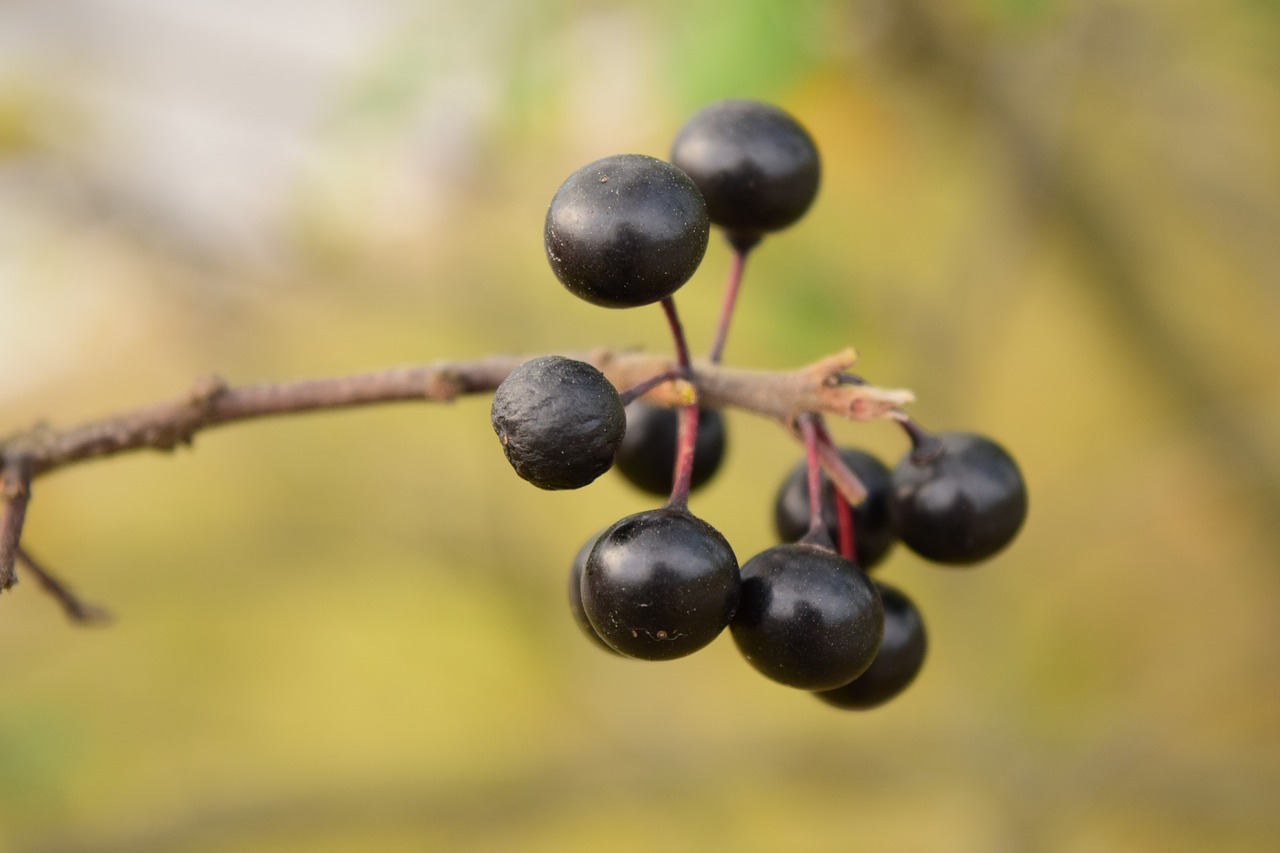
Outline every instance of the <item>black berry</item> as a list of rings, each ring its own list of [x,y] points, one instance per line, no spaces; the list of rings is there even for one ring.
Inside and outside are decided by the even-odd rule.
[[[615,468],[636,487],[655,495],[664,496],[671,493],[678,436],[678,414],[676,410],[637,401],[626,406],[626,432],[615,461]],[[694,490],[709,481],[719,468],[725,449],[725,431],[723,417],[718,410],[700,409],[691,485]]]
[[[1020,529],[1027,513],[1027,490],[1017,463],[1002,447],[984,436],[960,432],[946,432],[929,437],[904,456],[892,472],[891,513],[899,536],[908,547],[929,560],[949,564],[971,564],[990,557],[1008,545]]]
[[[840,448],[841,457],[866,488],[867,495],[863,502],[852,508],[856,561],[862,569],[869,570],[881,562],[896,540],[889,509],[891,479],[889,469],[876,457],[855,448]],[[786,542],[796,542],[808,532],[810,511],[807,464],[802,460],[792,470],[782,484],[775,499],[775,527],[779,538]],[[821,473],[822,515],[831,536],[836,539],[839,524],[835,489],[829,478]]]
[[[643,155],[618,155],[593,162],[569,176],[554,195],[546,217],[543,242],[553,271],[568,290],[590,303],[613,308],[633,307],[657,302],[674,293],[695,273],[708,245],[710,227],[705,204],[696,186],[682,171],[669,163]]]
[[[731,626],[732,637],[748,662],[767,677],[787,685],[808,690],[823,690],[843,686],[865,671],[877,654],[883,631],[883,611],[879,596],[868,577],[850,562],[823,548],[805,544],[789,544],[772,547],[750,559],[741,569],[742,584],[738,609]]]
[[[599,538],[588,558],[582,581],[582,602],[591,625],[606,643],[625,655],[648,660],[666,660],[685,656],[711,643],[728,624],[738,603],[739,577],[737,561],[729,544],[712,526],[681,509],[666,507],[629,516],[614,524]]]
[[[558,356],[546,356],[530,360],[514,370],[496,389],[491,406],[491,423],[512,466],[522,478],[544,489],[574,489],[588,484],[610,468],[625,431],[625,412],[618,392],[599,370],[587,363]]]
[[[670,159],[692,178],[705,198],[711,220],[735,237],[747,239],[790,226],[806,212],[817,193],[820,176],[820,160],[815,144],[806,130],[790,115],[777,107],[747,100],[727,100],[710,105],[693,116],[677,134]]]
[[[582,600],[581,581],[589,555],[599,537],[599,533],[586,541],[577,553],[572,563],[568,583],[568,596],[571,613],[575,622],[584,635],[598,647],[615,655],[619,653],[606,643],[594,629],[586,615]]]
[[[814,693],[820,700],[837,707],[847,709],[869,709],[881,705],[900,694],[912,683],[922,666],[926,655],[927,641],[923,620],[913,602],[896,588],[876,582],[884,608],[884,637],[876,657],[865,672],[847,685],[830,690]]]

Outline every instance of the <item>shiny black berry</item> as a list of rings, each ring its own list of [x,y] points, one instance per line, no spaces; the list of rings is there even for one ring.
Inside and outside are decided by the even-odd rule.
[[[619,654],[602,639],[591,624],[586,615],[582,600],[581,581],[589,555],[599,537],[599,533],[586,541],[577,553],[572,563],[568,583],[568,596],[571,613],[575,622],[584,635],[596,646],[612,654]]]
[[[637,401],[626,406],[626,433],[615,460],[615,468],[633,485],[654,495],[665,496],[672,491],[678,431],[678,414],[676,410]],[[725,449],[725,431],[723,417],[718,410],[700,409],[692,473],[691,488],[695,489],[709,481],[719,468]]]
[[[755,237],[790,226],[806,212],[817,193],[820,177],[820,159],[811,135],[790,115],[777,107],[747,100],[727,100],[710,105],[693,116],[678,133],[672,148],[671,161],[689,175],[705,197],[711,221],[736,237]]]
[[[856,561],[861,568],[869,570],[881,562],[896,540],[889,509],[891,479],[889,469],[876,457],[855,448],[840,448],[841,457],[866,488],[867,496],[861,504],[852,507]],[[782,484],[775,499],[775,528],[780,539],[786,542],[797,542],[809,529],[808,465],[802,460],[792,470]],[[830,535],[836,539],[839,524],[835,489],[824,472],[821,476],[822,514]]]
[[[712,526],[681,509],[666,507],[625,517],[603,533],[589,555],[582,581],[582,601],[590,624],[606,643],[624,655],[647,660],[666,660],[685,656],[709,644],[723,631],[736,609],[739,591],[738,563],[728,542]]]
[[[823,690],[843,686],[864,672],[874,659],[881,642],[884,618],[880,597],[868,577],[853,564],[827,549],[800,543],[772,547],[750,559],[741,569],[741,591],[738,609],[731,626],[732,637],[748,662],[767,677],[787,685],[808,690]]]
[[[899,695],[911,684],[922,667],[926,655],[927,639],[921,615],[911,600],[896,588],[877,582],[877,587],[884,607],[884,635],[879,651],[868,669],[849,684],[827,691],[816,692],[817,699],[837,707],[847,709],[868,709],[876,707]]]
[[[618,155],[593,162],[570,175],[555,193],[545,219],[544,244],[553,272],[569,291],[591,303],[615,309],[655,303],[670,295],[688,281],[701,262],[708,243],[710,227],[706,207],[698,188],[679,168],[646,155]]]
[[[892,472],[891,513],[900,539],[917,554],[936,562],[959,565],[974,563],[988,558],[1007,546],[1022,526],[1027,512],[1027,491],[1021,472],[1012,457],[999,445],[985,437],[965,432],[947,432],[928,437],[905,455]]]
[[[528,361],[514,370],[497,388],[492,400],[491,422],[506,455],[519,476],[543,489],[574,489],[588,484],[610,468],[625,431],[625,411],[616,388],[591,364],[558,356],[545,356]]]

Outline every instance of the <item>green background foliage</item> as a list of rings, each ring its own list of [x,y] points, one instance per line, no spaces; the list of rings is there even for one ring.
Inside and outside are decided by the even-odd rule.
[[[563,601],[569,559],[594,530],[653,503],[611,475],[579,493],[542,493],[513,477],[488,427],[486,399],[284,419],[208,432],[191,451],[93,462],[37,481],[25,539],[31,551],[118,617],[109,629],[72,629],[28,581],[0,601],[0,850],[493,850],[1268,850],[1280,845],[1280,635],[1278,574],[1280,246],[1280,40],[1271,3],[1131,0],[1055,2],[411,2],[317,7],[280,0],[181,10],[166,4],[11,4],[0,11],[0,430],[76,422],[175,395],[212,371],[236,384],[346,373],[497,352],[550,352],[601,345],[669,348],[660,311],[606,311],[573,300],[552,278],[541,252],[541,217],[559,181],[585,161],[626,150],[662,156],[681,121],[706,101],[741,95],[779,102],[808,125],[824,154],[824,187],[809,217],[753,256],[726,360],[747,367],[790,368],[854,344],[868,379],[918,393],[912,412],[929,428],[986,431],[1016,452],[1032,489],[1029,524],[1009,551],[975,570],[937,569],[898,549],[879,573],[917,599],[931,631],[932,651],[918,684],[889,707],[845,715],[755,675],[725,637],[692,658],[660,665],[613,660],[578,636]],[[799,451],[775,426],[734,412],[727,468],[691,504],[747,558],[769,545],[772,493]],[[708,346],[728,257],[719,243],[678,299],[695,351]],[[897,459],[904,439],[888,424],[834,424],[837,437]]]

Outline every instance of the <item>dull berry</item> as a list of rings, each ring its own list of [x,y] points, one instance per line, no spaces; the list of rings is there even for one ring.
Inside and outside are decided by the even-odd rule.
[[[558,356],[546,356],[530,360],[515,369],[496,389],[491,406],[491,423],[500,440],[507,458],[520,477],[544,489],[574,489],[588,484],[610,468],[625,431],[625,411],[617,390],[599,370],[584,362]]]

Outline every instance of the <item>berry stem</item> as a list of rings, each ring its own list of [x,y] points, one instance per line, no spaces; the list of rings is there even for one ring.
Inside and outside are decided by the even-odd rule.
[[[661,299],[661,304],[674,340],[679,375],[683,378],[688,378],[692,371],[692,364],[686,338],[676,308],[673,297],[669,296]]]
[[[937,458],[944,450],[942,442],[905,414],[900,414],[894,418],[907,434],[912,444],[912,460],[917,464],[925,464]]]
[[[837,514],[837,538],[838,551],[844,558],[856,563],[856,534],[851,503],[842,490],[833,485],[831,487]],[[843,461],[833,439],[826,428],[825,421],[819,417],[816,422],[819,444],[827,448]]]
[[[856,563],[856,535],[852,507],[842,494],[833,488],[834,498],[838,522],[838,552],[847,560]]]
[[[668,370],[654,375],[620,392],[620,397],[624,406],[629,404],[658,386],[666,382],[683,378],[685,372],[678,370]]]
[[[680,407],[678,414],[677,449],[674,467],[672,492],[667,502],[668,507],[682,509],[687,508],[689,494],[691,490],[694,455],[698,430],[699,410],[697,405],[687,405]]]
[[[808,480],[809,518],[809,528],[802,540],[807,543],[830,547],[831,539],[822,511],[822,488],[821,465],[819,459],[819,416],[811,412],[806,412],[799,416],[797,420],[805,445]]]
[[[817,417],[815,424],[817,439],[816,451],[819,463],[831,481],[836,492],[852,505],[860,504],[866,497],[866,489],[861,481],[845,462],[829,433],[821,417]]]
[[[728,330],[741,287],[747,255],[757,242],[758,237],[749,241],[730,238],[732,252],[729,272],[726,284],[718,323],[708,359],[713,364],[720,363],[727,338]]]
[[[692,473],[698,426],[698,407],[696,403],[679,407],[677,446],[673,475],[673,488],[667,503],[668,508],[686,509],[692,480]],[[678,314],[673,297],[667,296],[661,303],[671,331],[675,347],[678,371],[683,379],[692,375],[692,365],[686,338]]]

